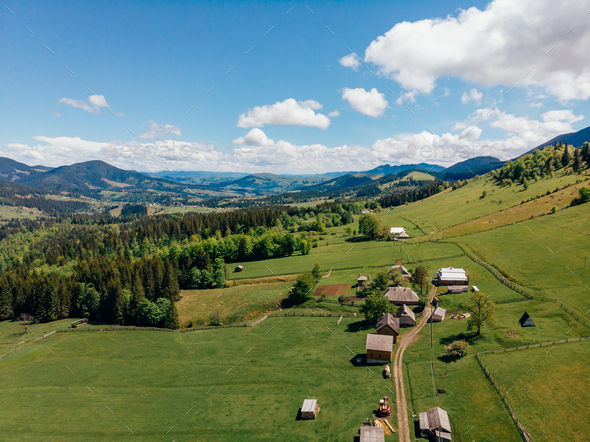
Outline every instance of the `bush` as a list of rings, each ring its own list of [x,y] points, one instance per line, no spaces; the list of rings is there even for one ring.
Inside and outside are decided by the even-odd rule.
[[[445,351],[446,349],[448,355],[456,357],[461,357],[465,356],[470,348],[469,342],[462,340],[452,342],[452,343],[445,347]]]

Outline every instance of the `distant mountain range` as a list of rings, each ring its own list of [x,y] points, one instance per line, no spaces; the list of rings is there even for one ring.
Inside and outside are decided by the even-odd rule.
[[[526,153],[530,153],[537,149],[542,149],[547,146],[554,145],[558,142],[566,143],[575,147],[581,147],[586,141],[590,141],[590,126],[579,131],[570,133],[564,134],[559,135],[529,151]]]

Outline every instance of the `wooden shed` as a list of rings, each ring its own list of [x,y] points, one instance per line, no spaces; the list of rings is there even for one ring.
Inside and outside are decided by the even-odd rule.
[[[357,284],[359,288],[362,288],[366,281],[367,281],[367,277],[363,276],[359,274],[359,277],[357,279]]]
[[[419,413],[419,423],[421,436],[423,437],[432,439],[436,441],[452,441],[451,435],[452,431],[449,418],[447,412],[439,407],[434,407],[425,412]]]
[[[398,309],[397,315],[399,318],[399,322],[400,326],[414,326],[416,322],[415,314],[407,305],[403,304]]]
[[[438,307],[437,307],[431,316],[431,322],[442,322],[444,319],[446,314],[446,310],[444,308]]]
[[[469,290],[469,286],[467,285],[452,285],[447,287],[448,291],[448,293],[454,294],[468,292]]]
[[[409,237],[409,236],[405,231],[401,233],[398,236],[399,239],[408,239]]]
[[[379,318],[376,326],[376,330],[377,334],[393,336],[393,342],[395,343],[400,330],[400,319],[395,317],[389,313],[387,313]]]
[[[400,306],[404,304],[409,305],[418,305],[420,300],[418,295],[410,288],[398,286],[399,287],[389,287],[384,293],[391,303],[395,305]]]
[[[366,344],[367,358],[367,363],[387,363],[391,361],[393,350],[394,340],[393,336],[377,334],[367,334]]]
[[[239,265],[235,267],[234,272],[241,272],[243,269],[244,268],[243,265]]]
[[[525,312],[519,321],[522,327],[535,327],[535,325],[531,317],[529,316],[527,312]]]
[[[408,270],[402,265],[394,265],[393,267],[392,265],[392,270],[399,270],[403,276],[409,279],[412,279],[412,276]]]
[[[360,442],[385,442],[384,428],[379,426],[362,426],[359,431],[360,437]]]
[[[315,419],[320,410],[316,399],[305,399],[301,408],[301,419]]]

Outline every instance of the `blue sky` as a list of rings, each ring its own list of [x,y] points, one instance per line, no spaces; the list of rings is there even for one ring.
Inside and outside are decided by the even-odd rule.
[[[0,134],[0,154],[30,164],[57,165],[96,159],[139,170],[225,170],[255,172],[311,173],[338,170],[361,170],[385,163],[428,162],[447,165],[481,153],[509,159],[558,134],[587,127],[590,70],[585,50],[590,42],[588,6],[580,2],[552,2],[524,0],[517,5],[503,0],[492,2],[258,2],[8,2],[1,13],[0,117],[4,126]]]

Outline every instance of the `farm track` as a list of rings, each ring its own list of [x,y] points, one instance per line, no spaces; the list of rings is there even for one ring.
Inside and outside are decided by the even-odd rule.
[[[407,401],[406,401],[403,377],[403,356],[407,347],[418,339],[418,335],[429,319],[431,309],[430,304],[436,292],[436,286],[433,286],[428,298],[429,302],[427,307],[430,311],[423,316],[416,327],[410,332],[402,337],[396,353],[393,368],[393,376],[395,381],[396,393],[396,400],[398,423],[399,442],[412,442],[408,412]]]

